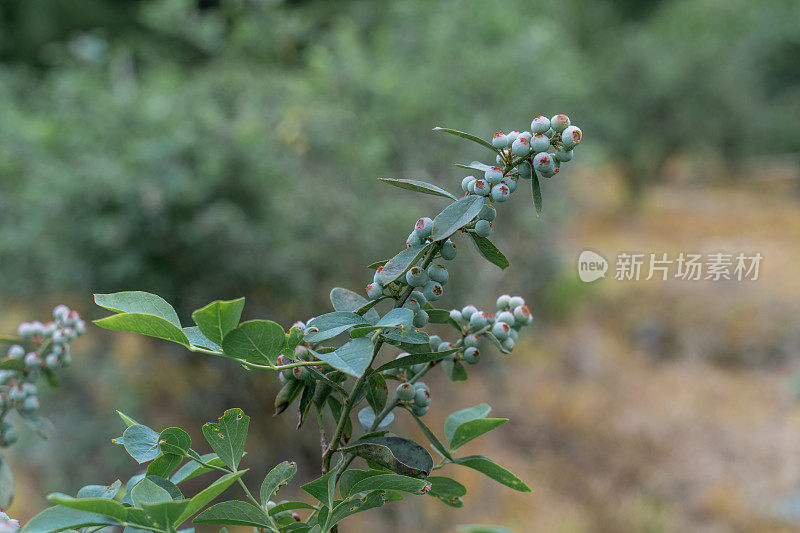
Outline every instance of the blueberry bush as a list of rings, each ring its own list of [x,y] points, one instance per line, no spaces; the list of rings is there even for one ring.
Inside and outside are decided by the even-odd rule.
[[[198,354],[232,359],[248,370],[274,371],[282,387],[274,402],[275,416],[296,405],[299,429],[314,419],[320,436],[320,476],[300,487],[310,498],[306,501],[282,501],[278,496],[279,489],[294,478],[297,464],[288,460],[271,468],[256,491],[244,482],[244,459],[250,418],[239,408],[228,409],[217,421],[203,425],[204,445],[194,447],[189,433],[175,426],[157,431],[120,412],[127,429],[114,441],[145,469],[129,480],[83,487],[75,496],[55,492],[47,498],[54,504],[24,525],[23,533],[39,533],[123,525],[130,531],[174,532],[191,524],[251,526],[261,531],[320,533],[339,530],[339,524],[348,517],[412,495],[426,495],[454,507],[462,507],[467,488],[449,475],[468,467],[511,489],[528,493],[526,483],[487,456],[458,454],[461,446],[506,423],[507,419],[489,417],[491,408],[485,403],[457,410],[448,417],[441,432],[422,421],[435,396],[422,379],[439,366],[454,383],[468,379],[467,366],[480,363],[482,345],[491,344],[504,355],[512,352],[521,329],[534,319],[522,296],[500,295],[492,313],[472,305],[448,311],[434,305],[443,295],[450,276],[446,264],[457,258],[457,237],[473,245],[485,259],[505,270],[509,262],[489,239],[499,205],[510,199],[520,184],[529,181],[536,213],[542,210],[540,179],[553,178],[581,140],[581,131],[564,115],[534,118],[528,131],[493,134],[490,140],[444,127],[434,129],[478,143],[492,153],[493,161],[456,165],[474,173],[462,179],[460,198],[435,185],[412,179],[380,178],[392,186],[445,198],[451,202],[436,216],[417,219],[403,249],[394,257],[369,265],[374,273],[365,288],[366,297],[345,288],[335,288],[329,293],[333,311],[293,324],[287,331],[276,322],[261,319],[241,321],[245,298],[213,302],[193,312],[194,326],[183,326],[174,308],[158,295],[137,291],[95,295],[95,303],[112,313],[94,324],[110,330],[132,332],[175,342]],[[19,334],[41,348],[35,353],[13,345],[3,368],[15,373],[9,382],[15,408],[28,414],[28,392],[23,399],[20,383],[63,364],[67,353],[55,349],[84,329],[73,313],[58,307],[53,325],[25,325]],[[390,432],[395,416],[411,416],[429,442],[424,445]],[[192,495],[184,494],[184,482],[200,476],[210,479],[203,489]],[[453,330],[448,338],[426,333],[429,323]],[[463,531],[505,531],[487,526],[462,526]],[[237,486],[239,497],[229,499],[222,494]]]

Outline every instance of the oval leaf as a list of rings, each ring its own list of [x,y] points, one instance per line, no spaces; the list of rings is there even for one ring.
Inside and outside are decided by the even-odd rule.
[[[369,476],[357,482],[350,488],[349,493],[358,493],[376,490],[395,490],[415,494],[419,494],[427,491],[431,483],[415,478],[403,475],[387,473]]]
[[[350,452],[369,461],[371,461],[399,474],[420,478],[426,477],[431,471],[433,467],[433,459],[424,447],[411,440],[398,437],[383,436],[385,437],[371,437],[359,440],[348,446],[341,448],[341,452]]]
[[[463,465],[478,471],[484,474],[498,482],[520,492],[531,492],[530,487],[512,473],[485,456],[481,456],[475,455],[456,459],[455,463]]]
[[[489,261],[502,269],[509,267],[509,261],[489,239],[477,235],[477,234],[470,232],[469,234],[472,240],[480,254]]]
[[[273,468],[265,477],[260,488],[260,499],[263,506],[266,506],[267,503],[279,489],[293,479],[297,471],[297,467],[296,462],[284,461]]]
[[[370,302],[362,296],[352,291],[338,287],[333,289],[330,294],[330,299],[335,311],[354,312],[359,310]],[[378,321],[380,317],[375,309],[367,309],[363,314],[369,323],[374,323]]]
[[[201,428],[204,436],[215,453],[231,470],[236,470],[243,456],[249,425],[250,417],[245,415],[241,409],[236,408],[227,410],[215,423],[207,423]]]
[[[463,226],[469,223],[474,217],[478,215],[484,204],[484,197],[476,195],[470,195],[456,201],[439,213],[434,219],[431,239],[435,241],[440,241],[449,237]]]
[[[135,313],[122,313],[93,321],[98,326],[109,330],[130,332],[158,338],[178,343],[188,347],[190,346],[189,339],[180,327],[161,317],[149,314]]]
[[[141,425],[134,425],[128,427],[123,434],[123,443],[127,452],[140,464],[151,461],[160,455],[161,451],[159,448],[159,434],[147,426]]]
[[[454,200],[458,199],[453,195],[440,187],[421,181],[408,179],[392,178],[378,178],[382,181],[391,185],[404,189],[436,196],[446,197]]]
[[[240,358],[253,363],[275,365],[285,341],[285,333],[282,327],[275,322],[264,320],[252,320],[243,323],[226,334],[222,342],[222,347],[225,354],[232,357]]]
[[[361,377],[372,359],[374,346],[370,340],[364,337],[353,339],[333,352],[327,353],[323,353],[313,352],[317,358],[328,363],[335,368],[354,377]]]
[[[491,407],[487,404],[483,403],[475,406],[457,411],[451,414],[445,421],[445,435],[448,443],[452,443],[454,435],[458,427],[463,424],[472,420],[485,418],[491,411]]]
[[[394,421],[394,415],[391,411],[386,415],[378,426],[373,429],[373,425],[375,424],[376,415],[372,407],[367,406],[359,411],[358,415],[358,419],[362,426],[365,432],[369,432],[386,428]]]
[[[432,244],[422,244],[406,248],[388,261],[378,275],[381,283],[386,285],[396,280],[401,276],[426,253]]]
[[[127,313],[144,314],[156,316],[165,320],[180,328],[180,322],[177,314],[173,307],[161,297],[157,295],[141,291],[125,291],[108,294],[95,294],[94,299],[96,304],[106,309],[120,313]]]
[[[44,510],[29,521],[20,532],[23,533],[53,533],[64,530],[98,526],[109,526],[120,525],[117,521],[99,514],[82,511],[61,506],[55,506]]]
[[[198,524],[216,524],[248,526],[260,528],[272,528],[271,523],[269,518],[263,510],[249,503],[241,501],[227,501],[215,505],[199,514],[193,519],[193,523]]]
[[[452,449],[454,450],[474,439],[508,422],[508,419],[502,418],[483,418],[466,422],[458,426],[454,434],[450,443]]]
[[[229,301],[215,301],[193,312],[192,317],[202,333],[210,340],[220,346],[226,334],[238,326],[244,306],[245,300],[243,297],[238,299]]]

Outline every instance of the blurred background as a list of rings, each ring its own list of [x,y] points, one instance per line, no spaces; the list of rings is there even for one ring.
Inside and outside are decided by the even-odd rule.
[[[212,300],[247,296],[245,318],[266,317],[285,325],[327,311],[330,287],[360,288],[372,274],[363,266],[399,251],[416,218],[438,213],[444,202],[382,185],[376,176],[415,177],[457,192],[464,172],[451,165],[488,157],[478,145],[430,132],[437,124],[489,137],[495,130],[527,129],[532,116],[567,113],[586,135],[575,160],[543,185],[544,213],[537,219],[525,183],[501,211],[492,238],[512,263],[505,273],[484,261],[463,240],[442,307],[490,306],[501,291],[524,296],[535,312],[535,326],[508,358],[488,349],[467,383],[453,384],[436,371],[429,425],[438,429],[449,412],[487,400],[511,423],[463,449],[491,456],[530,483],[533,494],[517,494],[471,471],[448,471],[469,488],[464,509],[450,509],[430,498],[393,505],[351,522],[346,531],[452,531],[460,523],[497,523],[521,532],[800,531],[800,381],[795,376],[800,358],[800,3],[792,0],[435,1],[209,0],[0,0],[0,327],[9,334],[21,320],[43,319],[62,301],[92,319],[105,315],[91,302],[91,293],[134,289],[160,293],[188,320],[192,310]],[[43,442],[28,431],[8,455],[19,485],[12,515],[25,520],[45,506],[45,494],[128,477],[138,469],[110,440],[122,431],[116,408],[158,429],[180,424],[201,443],[200,425],[236,405],[252,415],[248,462],[256,485],[267,467],[290,457],[300,462],[299,481],[310,478],[318,463],[318,435],[312,427],[295,432],[296,413],[271,418],[276,379],[164,343],[92,328],[74,347],[74,364],[63,372],[61,387],[44,395],[42,412],[56,422],[56,436]],[[742,282],[577,280],[576,258],[586,248],[613,260],[620,252],[760,252],[764,257],[758,281]],[[400,416],[395,429],[419,436],[414,422]],[[283,495],[299,494],[297,481]]]

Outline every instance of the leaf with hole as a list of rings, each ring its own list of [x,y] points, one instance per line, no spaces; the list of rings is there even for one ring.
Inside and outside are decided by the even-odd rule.
[[[244,414],[240,408],[228,409],[215,423],[206,423],[202,428],[203,434],[213,450],[224,463],[232,470],[236,470],[244,454],[244,448],[249,426],[250,417]]]
[[[349,452],[388,469],[396,473],[413,477],[424,478],[430,473],[433,467],[433,459],[425,449],[417,443],[408,439],[392,436],[385,436],[381,437],[370,437],[360,439],[347,446],[341,448],[341,452]]]

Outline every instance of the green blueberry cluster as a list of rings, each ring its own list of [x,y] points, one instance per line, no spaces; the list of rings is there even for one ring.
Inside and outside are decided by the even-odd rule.
[[[408,382],[404,382],[397,386],[396,393],[398,402],[406,406],[411,410],[413,414],[419,417],[424,416],[427,412],[431,403],[431,393],[428,385],[420,381],[415,383]]]
[[[20,529],[20,524],[18,520],[10,518],[6,513],[0,510],[0,533],[17,533]]]
[[[31,350],[27,350],[20,344],[13,344],[8,349],[0,370],[0,446],[5,447],[12,445],[18,440],[18,433],[15,427],[6,420],[6,415],[15,409],[24,418],[30,418],[40,407],[36,384],[41,374],[46,374],[49,379],[54,371],[68,365],[71,361],[69,342],[86,332],[86,325],[77,312],[59,304],[53,311],[53,321],[43,323],[38,321],[22,323],[17,330],[20,340],[28,344]]]
[[[497,310],[492,313],[487,313],[478,309],[473,305],[467,305],[462,310],[454,309],[450,311],[450,318],[462,328],[462,338],[460,342],[464,349],[456,358],[460,358],[471,364],[478,363],[480,354],[478,350],[481,337],[489,336],[507,352],[511,352],[515,345],[521,328],[532,323],[533,316],[522,297],[503,294],[496,300]],[[442,342],[438,347],[439,352],[448,349]]]

